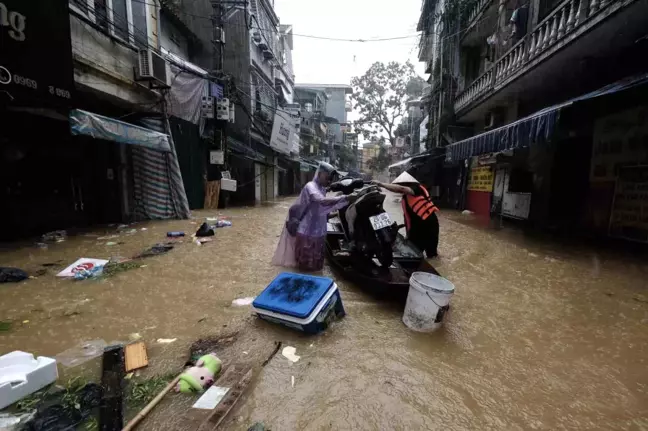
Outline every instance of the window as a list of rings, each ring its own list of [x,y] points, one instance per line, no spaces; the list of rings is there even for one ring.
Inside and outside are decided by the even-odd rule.
[[[156,6],[154,6],[155,0],[69,0],[72,9],[85,15],[107,33],[125,41],[129,42],[139,48],[144,48],[150,46],[152,42],[149,36],[147,21],[147,10],[154,14]]]
[[[127,0],[112,0],[112,15],[113,31],[115,35],[123,40],[129,40],[129,24],[127,8]]]
[[[108,20],[106,0],[94,0],[94,14],[96,22],[101,28],[107,31],[108,29]]]
[[[132,0],[132,19],[135,45],[141,48],[148,46],[148,30],[146,12],[146,4],[143,2]]]

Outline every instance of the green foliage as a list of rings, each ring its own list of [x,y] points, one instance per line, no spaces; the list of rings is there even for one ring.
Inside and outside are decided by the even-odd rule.
[[[61,398],[61,404],[65,407],[71,409],[78,409],[80,392],[88,382],[80,377],[75,377],[68,381],[63,390]],[[28,412],[33,410],[42,402],[52,396],[52,392],[55,388],[49,386],[41,390],[31,394],[25,397],[16,403],[16,409],[20,412]]]
[[[409,120],[408,116],[404,116],[401,120],[396,129],[394,133],[395,137],[402,137],[408,135],[410,131],[409,128],[408,120]]]
[[[337,165],[340,170],[344,171],[348,171],[354,168],[356,165],[357,158],[353,148],[349,145],[343,145],[336,151],[337,159]]]
[[[413,65],[409,62],[402,64],[395,62],[388,63],[376,62],[362,76],[352,78],[352,84],[354,91],[353,97],[355,102],[355,107],[359,112],[359,119],[354,123],[357,131],[362,133],[366,140],[371,136],[380,135],[386,135],[392,145],[394,142],[396,129],[399,121],[407,111],[407,100],[419,97],[422,93],[424,81],[420,77],[416,76]]]
[[[163,375],[157,376],[144,380],[130,383],[126,392],[126,402],[131,406],[143,406],[149,402],[170,382],[175,378],[177,374],[170,373]]]
[[[426,85],[428,85],[426,81],[422,78],[418,76],[415,76],[411,79],[410,79],[406,86],[406,93],[409,99],[415,99],[423,95],[423,92]]]

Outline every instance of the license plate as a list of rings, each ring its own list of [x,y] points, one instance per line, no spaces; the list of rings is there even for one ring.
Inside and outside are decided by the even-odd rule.
[[[372,226],[374,230],[378,230],[381,229],[388,227],[392,225],[392,222],[387,212],[375,216],[371,216],[369,219]]]

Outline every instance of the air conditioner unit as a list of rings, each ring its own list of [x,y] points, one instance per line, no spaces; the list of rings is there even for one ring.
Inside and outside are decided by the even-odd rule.
[[[264,39],[257,44],[257,45],[262,51],[268,50],[268,46]]]
[[[258,44],[261,43],[262,39],[261,33],[257,31],[255,31],[252,37],[254,42]]]
[[[167,86],[167,62],[161,55],[149,49],[140,49],[138,53],[138,75],[141,80],[156,81],[160,84]]]

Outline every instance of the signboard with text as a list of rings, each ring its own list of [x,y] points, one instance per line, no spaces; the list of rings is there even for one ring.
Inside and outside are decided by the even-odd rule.
[[[492,192],[493,188],[494,177],[493,170],[488,166],[477,166],[479,167],[474,167],[470,170],[468,182],[467,189],[471,191]]]
[[[0,91],[10,95],[9,99],[17,103],[40,103],[44,101],[50,101],[56,104],[68,105],[72,96],[74,85],[70,29],[70,21],[68,0],[0,0]],[[4,102],[6,98],[0,97],[0,101]]]
[[[648,164],[648,106],[642,106],[601,118],[595,124],[594,128],[590,180],[594,182],[613,181],[617,178],[620,169],[625,166],[640,165]]]
[[[622,238],[640,242],[648,242],[648,166],[638,166],[634,167],[624,167],[619,170],[614,196],[613,204],[610,217],[609,234],[612,237]]]
[[[292,148],[293,148],[294,122],[290,114],[277,110],[275,114],[271,136],[270,145],[275,151],[285,154],[290,154]]]

